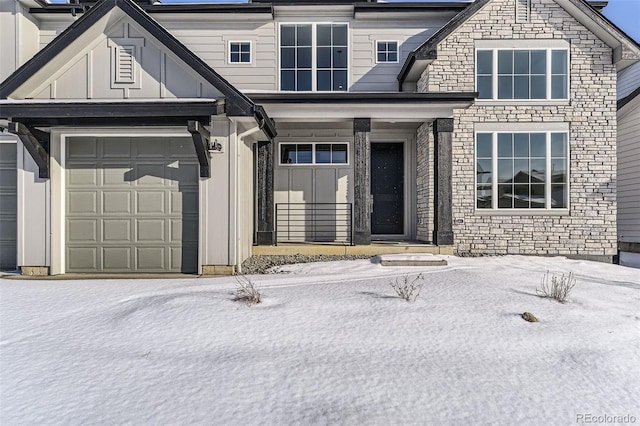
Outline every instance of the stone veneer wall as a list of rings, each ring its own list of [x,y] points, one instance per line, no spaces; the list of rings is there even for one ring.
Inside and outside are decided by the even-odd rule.
[[[515,23],[515,0],[492,0],[438,45],[438,58],[428,67],[417,86],[421,91],[474,91],[474,39],[563,39],[570,42],[570,101],[547,105],[533,102],[527,105],[484,105],[479,102],[467,109],[454,111],[453,157],[453,229],[457,253],[486,254],[556,254],[609,259],[616,254],[616,71],[612,63],[612,50],[552,0],[532,0],[531,22]],[[564,122],[570,125],[570,211],[568,215],[554,216],[541,214],[527,215],[480,215],[475,213],[474,162],[474,123],[530,122],[534,131],[536,122]],[[420,137],[418,144],[425,143],[424,134]],[[544,47],[544,40],[540,40],[540,47]]]
[[[416,162],[417,172],[416,176],[417,180],[417,219],[416,236],[419,241],[433,242],[434,218],[434,195],[433,191],[434,185],[433,158],[434,152],[433,127],[433,123],[423,123],[417,130],[417,145]]]

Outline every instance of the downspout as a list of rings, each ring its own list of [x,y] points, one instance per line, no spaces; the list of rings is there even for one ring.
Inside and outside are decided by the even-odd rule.
[[[238,191],[234,190],[231,195],[233,199],[231,204],[234,206],[234,213],[235,218],[234,223],[234,237],[231,241],[233,244],[229,251],[230,257],[230,264],[236,265],[236,273],[242,273],[241,266],[238,261],[239,257],[239,249],[241,245],[240,225],[240,221],[238,217],[239,211],[239,204]],[[238,170],[238,166],[240,154],[239,148],[241,143],[243,143],[245,138],[262,130],[265,124],[264,119],[260,119],[260,124],[236,135],[236,147],[233,160],[233,178],[234,176],[232,187],[237,187],[239,185],[240,177]]]

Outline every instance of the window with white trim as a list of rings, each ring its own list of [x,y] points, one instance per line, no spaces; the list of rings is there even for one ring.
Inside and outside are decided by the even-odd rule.
[[[398,63],[398,41],[376,41],[376,63]]]
[[[304,144],[284,143],[280,145],[280,165],[311,165],[348,164],[348,143],[308,143]]]
[[[280,28],[280,88],[284,91],[346,91],[348,83],[348,24],[282,24]]]
[[[476,89],[479,93],[478,99],[509,100],[563,100],[568,98],[569,74],[569,55],[567,49],[536,49],[532,50],[512,49],[477,49],[476,54]]]
[[[229,44],[229,63],[244,63],[248,64],[251,63],[251,42],[245,41],[230,41]]]
[[[568,180],[568,132],[476,132],[476,206],[477,210],[490,209],[567,209],[569,189]]]

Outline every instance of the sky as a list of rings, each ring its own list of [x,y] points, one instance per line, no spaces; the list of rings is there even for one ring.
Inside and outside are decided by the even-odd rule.
[[[638,21],[640,21],[640,0],[609,0],[608,5],[603,11],[604,15],[627,34],[640,43],[640,26]],[[242,2],[247,2],[241,0],[237,1],[229,0],[160,0],[164,3],[219,3]],[[388,2],[407,1],[431,1],[429,0],[387,0]],[[66,3],[66,0],[49,0],[53,3]],[[468,1],[466,0],[448,0],[451,1]]]

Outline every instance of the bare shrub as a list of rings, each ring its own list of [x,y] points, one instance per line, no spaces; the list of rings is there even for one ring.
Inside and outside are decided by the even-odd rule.
[[[412,280],[409,275],[404,275],[406,276],[396,278],[390,285],[395,291],[399,297],[408,302],[415,301],[418,297],[424,284],[423,276],[424,275],[420,274],[415,277]]]
[[[244,302],[249,305],[252,305],[261,303],[262,296],[259,290],[255,285],[250,279],[243,275],[236,276],[237,285],[235,293],[234,301],[239,301]]]
[[[570,294],[576,283],[576,280],[572,273],[567,274],[569,275],[562,274],[559,276],[555,274],[549,275],[549,270],[542,278],[540,287],[536,289],[537,294],[543,297],[553,299],[563,304],[568,302]]]

